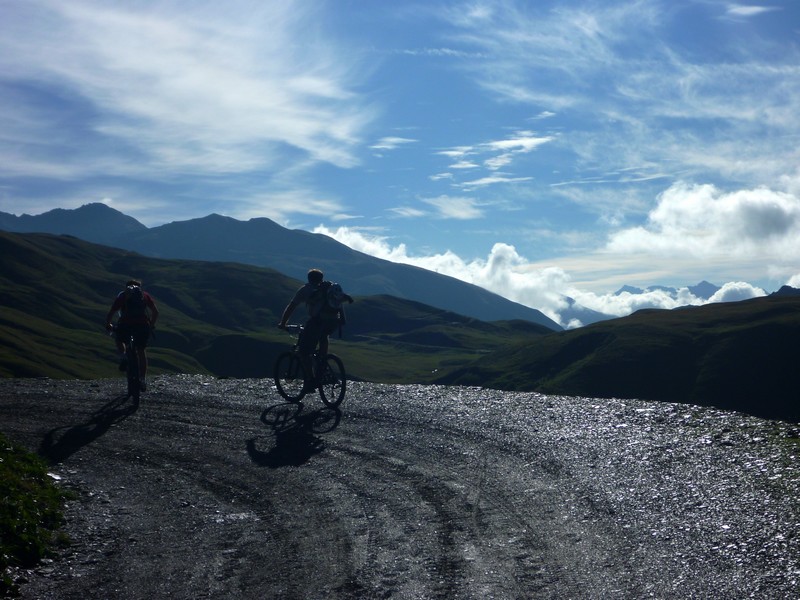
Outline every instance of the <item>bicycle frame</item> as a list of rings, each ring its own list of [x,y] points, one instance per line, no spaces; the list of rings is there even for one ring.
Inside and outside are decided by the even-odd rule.
[[[346,389],[346,377],[343,363],[338,356],[328,353],[324,357],[319,354],[319,350],[315,349],[311,356],[311,367],[315,372],[307,378],[302,358],[299,351],[300,337],[304,329],[302,325],[289,325],[284,329],[297,338],[291,350],[281,353],[277,358],[274,369],[274,380],[276,388],[281,396],[291,402],[300,402],[303,397],[313,390],[318,390],[322,400],[327,406],[336,407],[343,401]],[[313,388],[309,389],[308,381],[313,382]]]
[[[127,397],[132,398],[137,402],[139,401],[141,392],[139,356],[137,347],[132,331],[127,340],[124,340],[127,365],[126,373],[127,385]],[[113,325],[111,331],[115,336],[118,329],[118,325]]]

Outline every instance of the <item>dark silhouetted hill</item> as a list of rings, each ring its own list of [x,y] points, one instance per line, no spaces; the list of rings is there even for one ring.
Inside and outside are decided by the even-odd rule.
[[[412,266],[379,259],[351,249],[327,236],[283,228],[267,218],[256,218],[245,222],[215,214],[202,218],[176,222],[149,228],[103,204],[90,204],[73,211],[58,209],[33,217],[25,215],[21,217],[0,213],[0,226],[7,231],[38,231],[76,236],[84,240],[134,251],[146,256],[162,258],[233,262],[270,268],[304,281],[306,271],[313,267],[321,268],[333,279],[340,281],[348,292],[363,295],[387,294],[419,302],[485,321],[526,320],[559,331],[561,327],[538,310],[521,305],[479,287],[448,276]],[[594,313],[586,310],[584,318]]]
[[[155,298],[162,316],[149,354],[154,372],[211,373],[222,377],[270,377],[275,355],[291,346],[292,338],[275,327],[284,308],[301,283],[274,270],[236,263],[156,259],[63,235],[0,233],[0,377],[66,377],[91,378],[116,376],[114,345],[103,329],[103,320],[114,297],[128,278],[140,278]],[[395,383],[418,383],[430,381],[445,366],[462,365],[513,340],[523,340],[552,330],[526,321],[487,323],[412,301],[386,296],[359,296],[349,310],[344,340],[334,342],[336,351],[345,358],[349,373],[358,378]]]
[[[439,379],[439,383],[488,386],[495,388],[592,397],[634,398],[711,405],[770,418],[800,421],[800,371],[797,366],[800,331],[800,296],[782,294],[737,302],[716,304],[672,310],[643,310],[626,317],[594,324],[583,328],[540,337],[535,340],[497,351]]]

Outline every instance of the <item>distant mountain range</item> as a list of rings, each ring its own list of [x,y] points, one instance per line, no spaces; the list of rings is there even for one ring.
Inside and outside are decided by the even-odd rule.
[[[11,232],[31,233],[36,232],[71,235],[90,242],[138,252],[150,257],[240,263],[270,268],[303,281],[308,268],[321,268],[330,278],[341,282],[349,293],[360,295],[386,294],[419,302],[483,321],[524,320],[560,331],[561,326],[538,310],[517,303],[479,287],[448,276],[412,266],[379,259],[354,250],[324,235],[287,229],[266,218],[256,218],[245,222],[215,214],[202,218],[176,222],[149,228],[130,217],[101,203],[92,203],[73,210],[57,209],[36,216],[24,215],[18,216],[0,212],[0,229]],[[576,305],[573,315],[584,323],[607,317]]]
[[[673,297],[677,296],[679,290],[677,288],[665,286],[651,286],[645,289],[626,285],[615,292],[615,295],[620,295],[624,293],[628,293],[634,295],[638,295],[655,291],[662,291]],[[707,300],[711,298],[715,293],[722,288],[706,281],[702,281],[696,285],[687,288],[695,297]]]
[[[800,335],[800,290],[785,287],[769,297],[672,310],[647,310],[568,331],[557,331],[525,321],[483,321],[392,296],[358,296],[349,310],[344,339],[332,341],[335,352],[343,357],[351,377],[387,383],[441,383],[592,397],[634,398],[711,405],[766,417],[800,421],[796,345]],[[270,377],[272,362],[292,341],[274,326],[287,300],[300,282],[275,270],[234,263],[153,258],[64,235],[0,233],[0,377],[117,378],[114,346],[103,330],[103,319],[122,282],[133,273],[140,274],[157,301],[162,314],[149,354],[154,372],[203,373],[234,377]]]

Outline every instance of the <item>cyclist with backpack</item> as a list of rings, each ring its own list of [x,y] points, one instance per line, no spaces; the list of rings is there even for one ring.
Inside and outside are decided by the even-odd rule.
[[[126,348],[124,344],[133,336],[137,351],[140,369],[140,386],[142,391],[146,391],[146,383],[147,359],[145,350],[152,330],[155,326],[159,312],[151,295],[143,290],[140,280],[129,280],[126,284],[125,289],[117,295],[106,317],[106,327],[110,332],[114,327],[111,321],[116,313],[120,314],[115,333],[116,345],[121,357],[119,367],[120,371],[125,371],[127,367]]]
[[[344,301],[353,302],[352,297],[345,293],[339,284],[324,280],[324,273],[318,269],[310,269],[307,275],[308,282],[297,290],[293,298],[286,307],[277,327],[285,328],[290,317],[298,306],[305,302],[309,316],[299,340],[299,349],[307,379],[304,386],[307,393],[315,388],[312,378],[311,356],[318,345],[320,355],[325,356],[328,352],[330,334],[346,323],[345,311],[342,305]]]

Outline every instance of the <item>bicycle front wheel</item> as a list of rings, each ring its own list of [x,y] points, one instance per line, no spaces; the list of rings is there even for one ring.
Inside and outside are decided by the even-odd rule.
[[[305,394],[304,389],[304,383],[305,379],[303,365],[298,355],[288,351],[281,354],[276,361],[274,372],[274,382],[279,394],[288,401],[293,402],[299,402]]]
[[[331,354],[327,354],[325,362],[325,368],[320,378],[319,392],[323,402],[330,407],[336,407],[343,401],[346,390],[346,376],[344,366],[342,361],[338,356]]]

